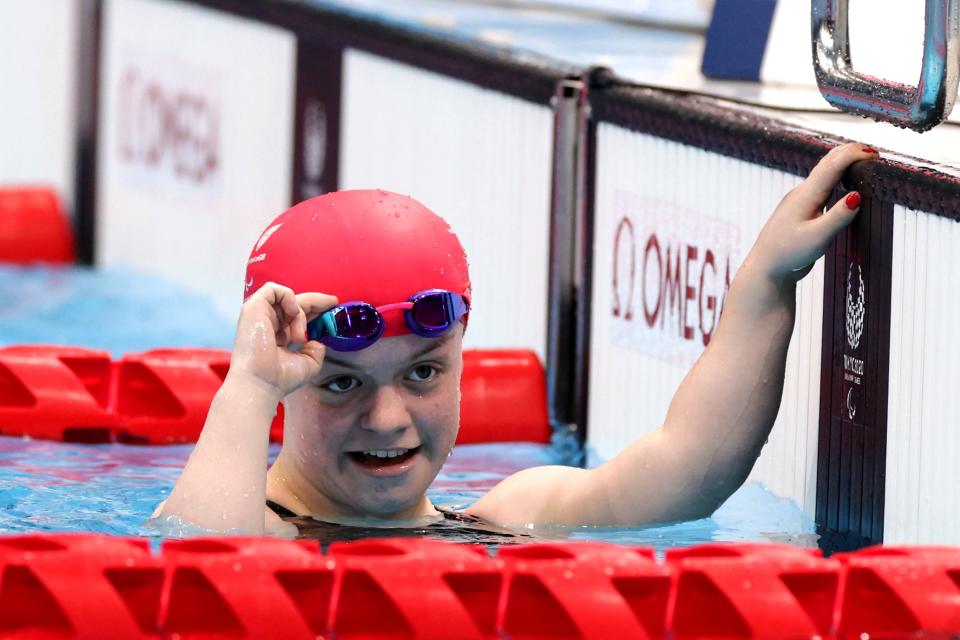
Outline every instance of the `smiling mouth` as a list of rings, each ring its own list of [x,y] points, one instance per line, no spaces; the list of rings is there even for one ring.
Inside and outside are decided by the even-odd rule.
[[[409,460],[420,451],[421,446],[409,449],[400,448],[390,449],[355,451],[347,452],[348,457],[356,463],[362,466],[370,468],[378,468],[398,466]]]

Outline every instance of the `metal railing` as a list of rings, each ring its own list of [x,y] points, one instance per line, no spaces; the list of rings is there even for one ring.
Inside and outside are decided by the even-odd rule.
[[[925,131],[940,123],[950,114],[956,97],[960,62],[958,47],[958,27],[960,23],[960,0],[926,0],[925,28],[922,65],[918,85],[912,86],[874,77],[855,71],[850,54],[848,0],[812,0],[811,26],[814,67],[820,91],[826,100],[841,110],[862,115],[919,131]]]

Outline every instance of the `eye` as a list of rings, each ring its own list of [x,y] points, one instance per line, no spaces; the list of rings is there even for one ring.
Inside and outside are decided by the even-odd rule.
[[[431,380],[437,375],[437,370],[434,366],[428,365],[419,365],[410,371],[408,375],[408,379],[418,382],[426,382]]]
[[[335,394],[342,394],[351,391],[360,385],[360,381],[356,378],[352,376],[339,376],[322,385],[322,387]]]

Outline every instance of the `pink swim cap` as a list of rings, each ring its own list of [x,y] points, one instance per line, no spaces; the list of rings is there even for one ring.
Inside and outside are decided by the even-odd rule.
[[[443,219],[412,198],[381,190],[350,190],[330,193],[301,202],[278,216],[261,235],[250,254],[245,277],[245,299],[269,281],[289,287],[296,293],[317,292],[335,295],[341,302],[362,301],[378,306],[407,301],[413,294],[430,289],[443,289],[470,298],[471,292],[466,255],[457,237]],[[385,337],[410,333],[400,312],[387,312]]]

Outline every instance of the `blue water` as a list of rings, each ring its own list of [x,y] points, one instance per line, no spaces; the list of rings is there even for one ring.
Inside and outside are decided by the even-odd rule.
[[[234,321],[220,315],[209,301],[161,279],[125,269],[90,270],[0,267],[0,344],[57,343],[103,348],[115,355],[165,346],[203,346],[226,347],[231,343]],[[156,505],[169,493],[192,448],[188,446],[141,447],[124,445],[82,445],[0,437],[0,534],[45,531],[88,531],[124,535],[158,536],[157,530],[143,526]],[[777,541],[815,547],[814,524],[792,502],[778,498],[757,485],[747,485],[735,494],[711,518],[673,525],[641,528],[538,528],[533,534],[552,539],[588,539],[652,546],[660,550],[710,541]],[[547,445],[494,444],[459,446],[429,491],[432,501],[443,506],[466,507],[507,475],[531,466],[561,463],[561,452]]]

